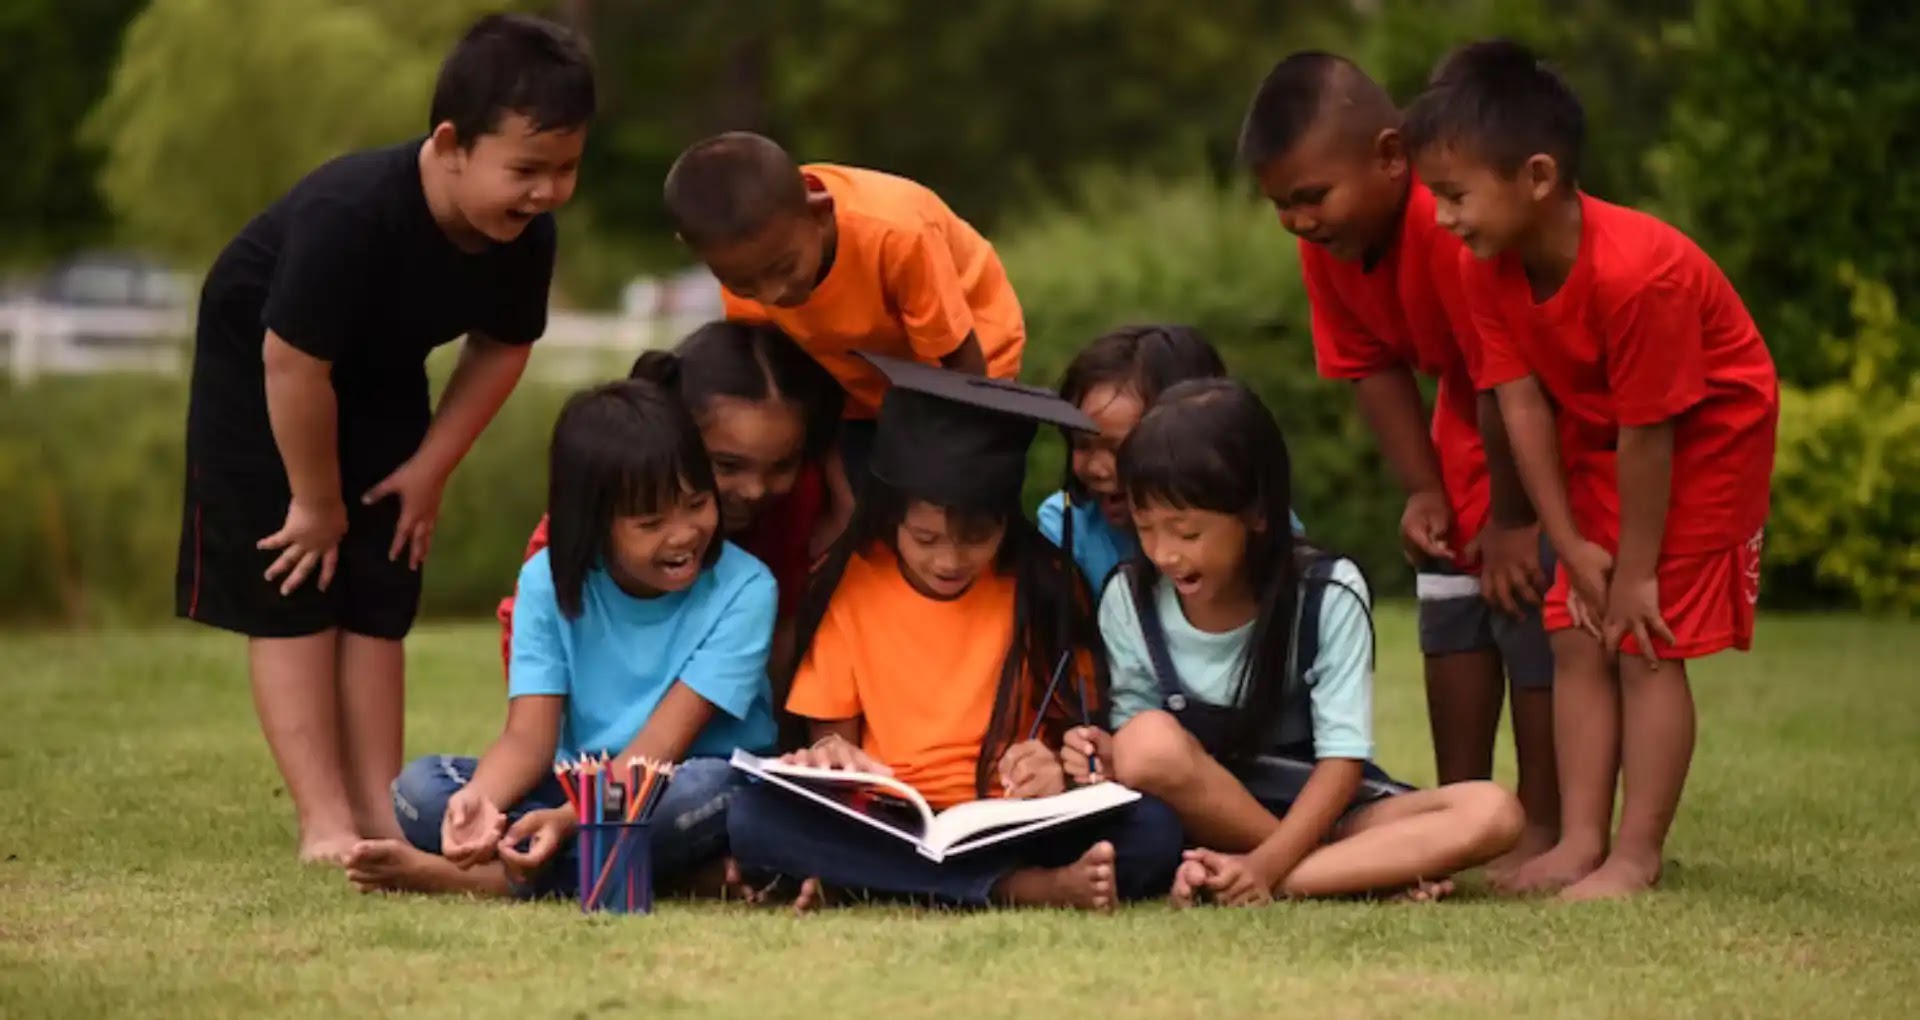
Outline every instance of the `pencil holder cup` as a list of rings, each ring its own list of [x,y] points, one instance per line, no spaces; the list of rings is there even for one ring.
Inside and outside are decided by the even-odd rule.
[[[589,824],[581,827],[578,840],[579,902],[583,913],[649,914],[653,905],[653,881],[650,846],[650,827],[647,822]]]

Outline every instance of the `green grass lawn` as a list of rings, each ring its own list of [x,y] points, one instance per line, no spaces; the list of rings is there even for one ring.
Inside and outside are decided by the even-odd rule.
[[[1847,618],[1768,618],[1757,654],[1711,659],[1695,673],[1703,726],[1693,777],[1671,843],[1666,890],[1638,901],[1573,908],[1465,895],[1440,906],[1321,904],[1176,913],[1155,904],[1104,918],[1045,913],[946,914],[867,908],[801,918],[718,905],[668,905],[652,917],[584,918],[568,906],[358,896],[337,872],[294,865],[291,812],[253,721],[239,641],[196,629],[0,636],[0,1017],[247,1016],[750,1016],[1315,1017],[1549,1015],[1553,1016],[1911,1016],[1920,952],[1920,624]],[[502,718],[496,640],[486,625],[428,626],[412,639],[409,752],[480,750]],[[1383,765],[1415,782],[1432,776],[1409,613],[1382,611],[1377,716]]]

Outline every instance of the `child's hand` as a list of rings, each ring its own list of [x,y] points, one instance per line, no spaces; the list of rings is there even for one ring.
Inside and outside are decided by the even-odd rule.
[[[442,824],[442,855],[460,867],[465,868],[491,861],[506,829],[506,819],[496,806],[471,785],[458,790],[449,800]]]
[[[1418,566],[1425,559],[1452,560],[1455,554],[1447,540],[1452,526],[1452,515],[1444,493],[1424,491],[1414,493],[1408,498],[1400,524],[1401,541],[1408,561]]]
[[[411,458],[366,492],[362,499],[363,505],[371,505],[391,496],[398,496],[401,505],[398,521],[389,551],[389,560],[395,560],[406,549],[410,567],[418,571],[427,556],[447,477],[436,469]]]
[[[1061,763],[1054,753],[1038,740],[1030,740],[1013,745],[1002,757],[999,763],[999,773],[1003,789],[1009,798],[1023,799],[1051,796],[1064,792],[1066,785]]]
[[[1539,527],[1538,523],[1519,527],[1510,527],[1489,523],[1478,538],[1481,567],[1482,599],[1511,616],[1521,616],[1526,606],[1537,605],[1546,586],[1539,555]]]
[[[1272,902],[1271,884],[1249,867],[1245,856],[1224,854],[1208,849],[1185,850],[1183,862],[1177,871],[1170,897],[1177,907],[1191,906],[1201,901],[1202,897],[1214,903],[1229,906],[1260,906]]]
[[[1676,640],[1660,612],[1658,582],[1654,576],[1642,578],[1615,577],[1609,591],[1603,628],[1603,640],[1608,651],[1617,653],[1624,636],[1629,633],[1635,637],[1641,653],[1652,668],[1660,663],[1651,639],[1657,637],[1671,646]]]
[[[831,734],[808,748],[788,753],[781,758],[782,762],[810,767],[868,772],[891,777],[892,770],[837,734]]]
[[[290,502],[282,529],[260,540],[256,547],[263,550],[281,550],[280,554],[264,574],[268,582],[285,575],[280,591],[283,596],[289,595],[300,586],[317,567],[319,571],[318,588],[323,591],[328,588],[335,572],[338,546],[348,526],[345,503],[336,497],[331,502],[311,503],[295,499]]]
[[[1097,727],[1083,726],[1068,730],[1063,738],[1060,760],[1065,776],[1075,785],[1085,785],[1109,778],[1113,760],[1113,742],[1111,734]],[[1099,771],[1092,769],[1092,760],[1098,758]]]
[[[1561,554],[1560,568],[1568,572],[1570,594],[1578,598],[1585,612],[1581,614],[1585,620],[1576,619],[1576,623],[1597,638],[1604,638],[1598,615],[1609,605],[1608,588],[1614,563],[1612,555],[1599,545],[1584,539],[1579,539]]]
[[[509,827],[496,846],[497,855],[510,872],[521,878],[545,865],[565,841],[574,835],[578,827],[577,817],[566,807],[557,807],[533,811],[523,816]],[[519,849],[522,843],[528,844],[526,850]]]

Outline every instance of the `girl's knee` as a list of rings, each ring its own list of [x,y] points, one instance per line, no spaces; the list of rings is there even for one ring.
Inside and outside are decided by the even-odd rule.
[[[1463,827],[1475,835],[1474,842],[1490,855],[1502,853],[1520,841],[1526,822],[1525,811],[1517,797],[1491,780],[1456,784],[1452,789],[1455,809],[1461,816]]]
[[[1169,713],[1157,709],[1137,714],[1114,735],[1114,769],[1118,780],[1125,785],[1145,792],[1154,793],[1183,785],[1193,777],[1202,751],[1184,727]]]

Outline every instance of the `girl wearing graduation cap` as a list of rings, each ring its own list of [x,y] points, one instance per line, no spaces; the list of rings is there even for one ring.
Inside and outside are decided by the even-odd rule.
[[[801,660],[782,694],[786,709],[806,722],[810,746],[787,757],[802,764],[881,771],[914,787],[937,810],[980,798],[1047,796],[1066,789],[1056,749],[1067,727],[1102,719],[1106,672],[1088,591],[1068,555],[1041,536],[1019,507],[1027,451],[1040,421],[1085,430],[1093,423],[1051,392],[870,355],[893,384],[883,402],[867,481],[848,529],[820,572],[799,617]],[[1115,901],[1163,894],[1180,855],[1180,825],[1164,804],[1150,798],[1079,823],[932,863],[903,843],[777,789],[755,785],[737,794],[728,814],[731,849],[744,873],[818,879],[830,888],[964,905],[1043,905],[1107,910]]]

